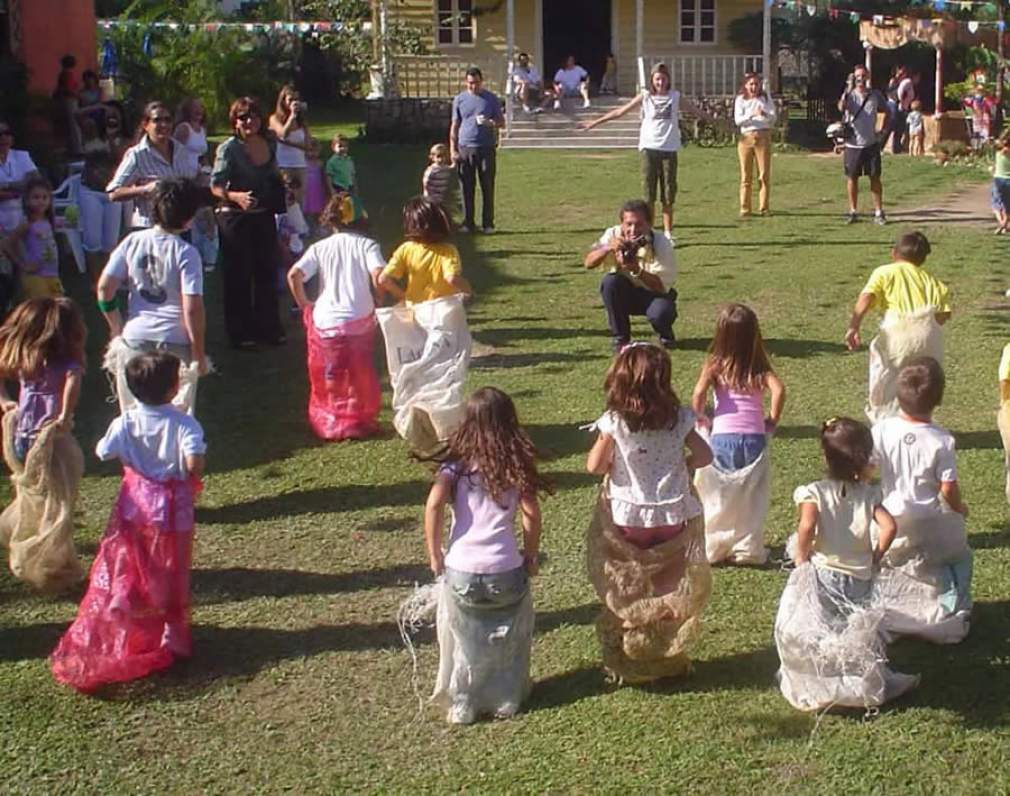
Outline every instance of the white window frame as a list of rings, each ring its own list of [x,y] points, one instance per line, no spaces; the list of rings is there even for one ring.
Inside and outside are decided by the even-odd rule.
[[[458,47],[472,48],[476,46],[477,36],[476,18],[474,12],[475,0],[469,0],[470,6],[470,28],[472,35],[470,42],[459,42],[460,25],[458,23],[460,0],[450,0],[453,12],[457,19],[452,28],[452,42],[441,42],[440,37],[441,28],[439,18],[440,14],[439,5],[439,0],[433,0],[433,35],[435,48]]]
[[[679,45],[690,47],[708,47],[718,44],[718,0],[712,0],[713,8],[712,7],[713,20],[712,25],[713,37],[711,41],[701,41],[701,4],[702,0],[679,0],[677,22],[677,40]],[[694,33],[693,38],[687,41],[683,40],[683,34],[682,15],[684,10],[693,10],[695,16]],[[690,9],[685,7],[691,5]]]

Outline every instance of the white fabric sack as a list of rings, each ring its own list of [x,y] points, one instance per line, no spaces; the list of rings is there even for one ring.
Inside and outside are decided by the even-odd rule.
[[[814,565],[808,562],[799,566],[791,573],[779,604],[774,633],[781,664],[777,675],[782,694],[793,707],[803,711],[817,711],[834,707],[875,708],[918,684],[918,677],[894,672],[888,668],[884,642],[879,632],[885,610],[871,602],[864,606],[849,603],[841,613],[829,610],[817,592],[824,588],[818,581]]]
[[[117,336],[110,341],[104,356],[102,367],[106,371],[115,391],[115,397],[118,401],[121,414],[137,405],[137,400],[130,390],[126,378],[126,363],[141,352],[129,347],[121,337]],[[180,366],[180,378],[179,389],[172,401],[173,406],[191,416],[194,414],[198,383],[200,377],[199,368],[196,362],[182,362]],[[212,372],[213,366],[208,358],[208,371]]]
[[[934,308],[927,307],[905,316],[889,310],[885,315],[878,333],[869,345],[869,386],[866,413],[871,425],[899,413],[896,395],[897,381],[901,368],[911,360],[923,356],[931,356],[942,364],[943,358],[943,329],[936,321]]]
[[[764,564],[769,556],[764,544],[764,527],[769,507],[771,475],[769,446],[766,447],[757,460],[746,467],[735,471],[722,471],[714,463],[697,470],[694,482],[704,508],[706,557],[711,564],[726,561],[743,564]]]
[[[1010,400],[1005,400],[1001,402],[1000,408],[997,414],[997,425],[1000,433],[1004,451],[1005,489],[1005,496],[1008,503],[1010,503]]]
[[[427,450],[434,442],[446,440],[462,421],[465,401],[464,385],[468,370],[472,342],[461,294],[429,301],[377,309],[376,313],[386,344],[387,364],[393,391],[394,426],[399,434],[419,451]]]

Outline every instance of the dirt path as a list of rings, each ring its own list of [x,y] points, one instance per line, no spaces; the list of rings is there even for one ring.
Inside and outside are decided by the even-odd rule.
[[[913,209],[902,208],[894,211],[888,210],[888,217],[896,222],[928,225],[944,223],[950,223],[968,226],[983,227],[993,227],[995,223],[990,204],[990,184],[986,182],[967,186],[948,194],[936,197],[935,201],[927,205]]]

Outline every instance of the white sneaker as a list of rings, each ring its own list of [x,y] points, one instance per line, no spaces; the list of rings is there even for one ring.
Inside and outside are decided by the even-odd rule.
[[[560,110],[561,108],[561,103],[560,99],[556,99],[554,102],[553,106],[554,110]]]
[[[522,105],[522,110],[527,114],[533,113],[529,105],[525,104]]]
[[[585,99],[583,104],[583,108],[589,108],[591,107],[591,103],[589,99]]]

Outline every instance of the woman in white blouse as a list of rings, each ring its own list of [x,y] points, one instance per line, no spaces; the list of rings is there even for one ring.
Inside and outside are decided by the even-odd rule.
[[[0,237],[3,233],[11,232],[21,224],[23,217],[21,192],[27,180],[39,174],[38,170],[27,151],[13,149],[14,140],[12,128],[6,120],[0,119]]]
[[[288,180],[297,203],[302,206],[304,191],[304,180],[307,164],[306,155],[316,147],[311,138],[305,117],[305,107],[296,88],[291,85],[284,85],[279,92],[274,113],[269,117],[269,128],[276,135],[278,143],[276,151],[277,166]]]
[[[755,73],[747,73],[735,100],[734,111],[734,120],[740,131],[738,150],[741,174],[740,195],[740,217],[751,217],[751,197],[755,162],[757,166],[759,186],[759,210],[762,216],[770,215],[769,203],[771,162],[771,129],[775,122],[776,112],[774,103],[762,86],[761,77]]]

